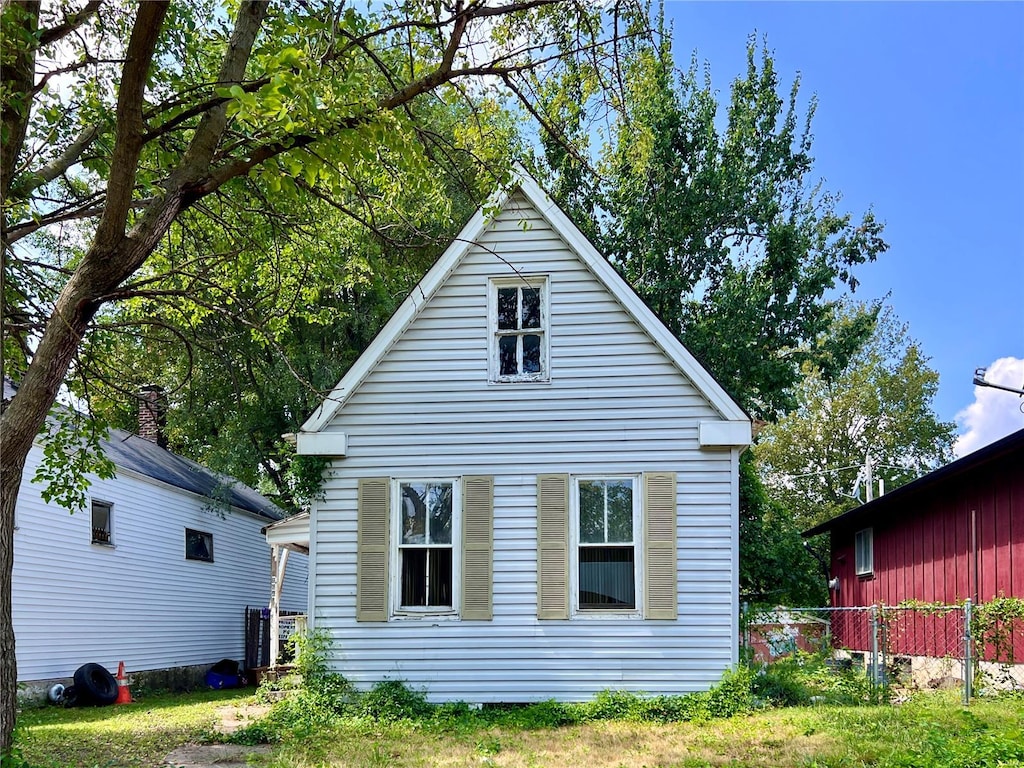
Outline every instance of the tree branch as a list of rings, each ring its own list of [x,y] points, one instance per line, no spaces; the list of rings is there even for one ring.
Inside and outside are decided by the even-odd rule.
[[[43,46],[56,42],[77,29],[99,10],[101,4],[100,0],[90,0],[84,8],[76,13],[66,17],[62,23],[54,27],[41,31],[38,45]]]
[[[169,4],[168,0],[153,0],[139,5],[127,51],[118,94],[115,129],[116,142],[111,157],[105,208],[96,232],[94,248],[104,249],[111,248],[124,236],[127,217],[131,204],[141,151],[144,125],[142,115],[145,91],[151,62]]]
[[[26,199],[32,192],[48,183],[64,173],[77,162],[81,155],[91,144],[99,131],[98,126],[86,126],[62,154],[37,170],[19,176],[17,184],[12,187],[9,193],[12,198],[19,199]]]

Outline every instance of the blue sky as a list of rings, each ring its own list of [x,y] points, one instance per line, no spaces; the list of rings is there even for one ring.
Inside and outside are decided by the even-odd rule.
[[[843,193],[842,207],[858,215],[870,206],[886,225],[885,236],[891,247],[876,263],[862,268],[857,296],[868,300],[885,296],[941,374],[935,408],[941,419],[960,418],[961,454],[1024,426],[1020,399],[1012,394],[972,387],[973,369],[990,366],[990,379],[1016,387],[1024,387],[1024,2],[678,2],[666,2],[666,18],[672,23],[676,61],[686,67],[695,49],[701,62],[709,62],[714,85],[725,98],[732,80],[744,70],[746,38],[754,31],[773,51],[784,90],[800,72],[804,99],[816,93],[819,103],[813,125],[816,174],[826,180],[826,188]]]

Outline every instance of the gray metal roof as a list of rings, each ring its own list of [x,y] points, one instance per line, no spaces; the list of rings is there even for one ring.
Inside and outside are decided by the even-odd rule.
[[[175,454],[150,441],[123,430],[115,429],[101,443],[104,453],[117,467],[137,472],[151,478],[211,499],[212,503],[226,503],[274,521],[284,518],[286,514],[271,501],[248,486],[226,475],[216,473],[195,462]]]
[[[121,429],[113,429],[100,444],[105,455],[120,469],[130,470],[156,480],[210,499],[212,505],[227,504],[250,512],[275,522],[286,517],[286,513],[267,498],[248,486],[228,476],[210,470],[195,462],[166,450],[155,443]],[[16,389],[9,380],[3,382],[3,396],[5,400],[13,397]]]

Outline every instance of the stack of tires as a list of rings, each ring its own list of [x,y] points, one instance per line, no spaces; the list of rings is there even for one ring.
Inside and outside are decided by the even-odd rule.
[[[118,685],[113,675],[100,664],[88,663],[78,668],[74,674],[74,684],[68,687],[54,686],[50,692],[50,699],[67,707],[78,706],[105,706],[114,704],[118,696]]]

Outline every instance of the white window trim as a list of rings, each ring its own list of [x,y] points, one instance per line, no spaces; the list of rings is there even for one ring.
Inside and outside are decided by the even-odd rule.
[[[858,576],[866,576],[873,575],[874,571],[873,540],[873,528],[869,527],[855,532],[854,541],[854,554],[855,574]],[[862,536],[866,537],[868,544],[867,549],[866,566],[861,561],[858,540]]]
[[[114,515],[113,513],[114,503],[100,499],[90,499],[90,521],[89,525],[90,543],[95,546],[111,549],[115,547]],[[108,526],[109,541],[105,542],[96,541],[93,537],[93,528],[92,524],[93,520],[93,504],[106,505],[108,512]]]
[[[642,475],[624,474],[586,474],[571,476],[570,491],[570,529],[569,534],[570,556],[569,576],[570,602],[570,618],[580,618],[604,620],[613,619],[643,619],[643,548],[644,538],[642,496]],[[635,605],[634,609],[609,609],[605,610],[581,609],[579,603],[579,482],[595,480],[631,480],[633,487],[633,535],[634,557],[634,585]]]
[[[398,619],[459,619],[460,609],[462,517],[461,478],[417,477],[404,477],[391,479],[390,551],[389,560],[393,564],[390,570],[390,617]],[[401,485],[412,483],[450,483],[452,487],[452,608],[401,607],[401,578],[400,541],[402,502]]]
[[[550,373],[550,281],[547,275],[525,275],[508,278],[488,278],[487,312],[488,322],[488,382],[492,384],[521,383],[527,382],[540,383],[549,383],[551,378]],[[541,324],[539,330],[541,338],[540,351],[540,371],[536,373],[522,373],[511,376],[501,376],[499,354],[497,318],[497,302],[498,288],[527,287],[539,289],[541,305]]]

